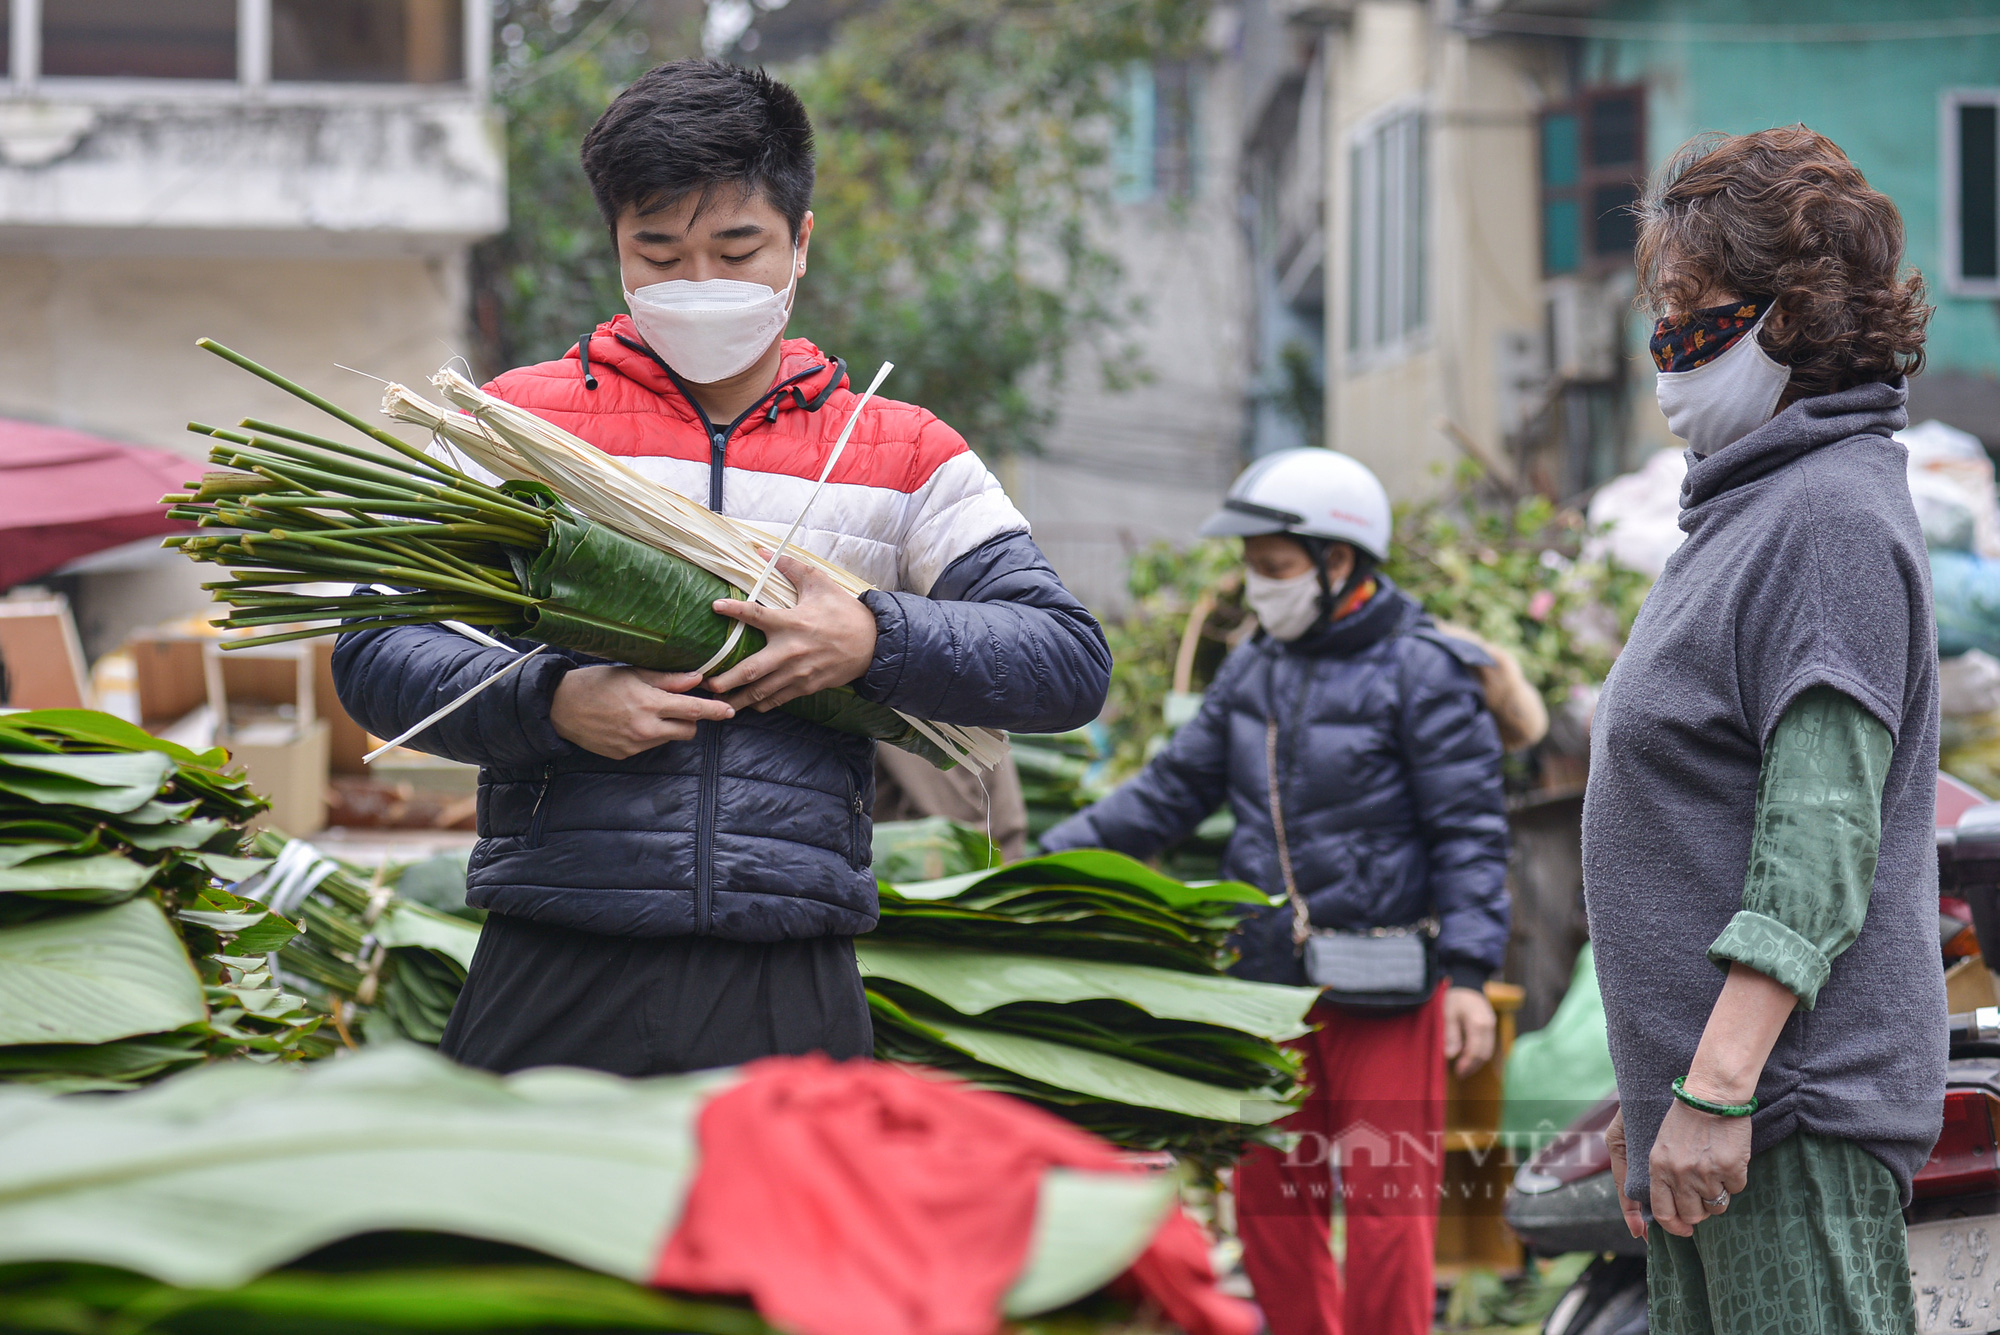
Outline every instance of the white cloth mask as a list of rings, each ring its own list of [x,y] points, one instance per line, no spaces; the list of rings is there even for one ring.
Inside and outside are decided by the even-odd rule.
[[[1704,365],[1686,371],[1657,373],[1656,393],[1671,432],[1688,444],[1697,457],[1705,458],[1744,437],[1771,419],[1792,372],[1789,367],[1771,358],[1763,349],[1756,335],[1763,322],[1762,318],[1731,347]]]
[[[1290,578],[1268,578],[1253,570],[1245,570],[1245,601],[1264,629],[1277,640],[1288,642],[1299,638],[1319,619],[1321,592],[1318,576],[1312,570]]]
[[[791,279],[782,291],[758,283],[724,278],[701,280],[672,279],[623,293],[635,325],[652,350],[669,366],[695,384],[712,384],[742,373],[753,366],[785,328],[798,274],[796,242],[792,252]]]

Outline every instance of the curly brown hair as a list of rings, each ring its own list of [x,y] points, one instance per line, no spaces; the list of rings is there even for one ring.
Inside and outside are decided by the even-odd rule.
[[[1706,294],[1720,290],[1732,298],[1767,298],[1773,306],[1758,335],[1765,352],[1793,368],[1781,405],[1871,382],[1890,382],[1922,370],[1925,328],[1931,312],[1920,273],[1901,274],[1905,227],[1891,199],[1871,187],[1837,144],[1800,124],[1743,135],[1702,134],[1682,145],[1650,183],[1637,208],[1640,222],[1636,254],[1641,302],[1655,312],[1695,310]]]

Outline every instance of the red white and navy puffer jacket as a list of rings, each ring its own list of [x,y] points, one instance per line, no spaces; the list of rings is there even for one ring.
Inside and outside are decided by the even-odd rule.
[[[750,942],[865,933],[877,916],[869,837],[874,743],[775,712],[699,725],[697,737],[614,762],[561,740],[548,716],[559,677],[588,658],[547,652],[416,739],[422,749],[480,765],[479,843],[470,862],[469,901],[492,911],[618,936],[706,934]],[[877,619],[877,656],[855,688],[864,697],[936,720],[1025,731],[1064,731],[1096,716],[1108,687],[1110,657],[1101,631],[1033,545],[1026,522],[961,437],[921,407],[871,399],[798,541],[879,586],[863,598]],[[840,364],[803,339],[787,339],[774,389],[733,423],[711,424],[622,314],[563,359],[503,374],[488,389],[589,441],[673,490],[781,534],[798,515],[857,399]],[[436,627],[417,627],[341,636],[333,664],[342,705],[373,733],[393,737],[512,658]]]

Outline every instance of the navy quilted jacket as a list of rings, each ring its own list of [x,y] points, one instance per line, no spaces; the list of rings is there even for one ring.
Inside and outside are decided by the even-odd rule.
[[[1485,661],[1479,651],[1437,634],[1418,605],[1384,580],[1378,594],[1359,611],[1287,645],[1260,634],[1226,659],[1199,712],[1139,776],[1041,838],[1049,851],[1097,845],[1145,858],[1183,837],[1226,800],[1237,822],[1223,861],[1223,875],[1283,893],[1267,778],[1267,720],[1278,723],[1277,772],[1295,878],[1317,927],[1406,926],[1433,915],[1440,921],[1439,956],[1456,983],[1475,986],[1500,967],[1507,939],[1509,910],[1505,879],[1509,845],[1497,731],[1468,665]],[[1240,976],[1292,985],[1306,981],[1291,940],[1289,905],[1260,912],[1239,933]]]

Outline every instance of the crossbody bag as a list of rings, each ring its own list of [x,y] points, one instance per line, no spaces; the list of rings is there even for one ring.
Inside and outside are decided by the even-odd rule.
[[[1278,722],[1267,716],[1266,758],[1270,808],[1284,888],[1293,911],[1292,938],[1309,983],[1322,989],[1325,1001],[1378,1015],[1413,1010],[1428,1002],[1442,977],[1436,945],[1436,923],[1429,918],[1407,926],[1348,931],[1312,926],[1307,905],[1296,884],[1287,840],[1277,762]]]

